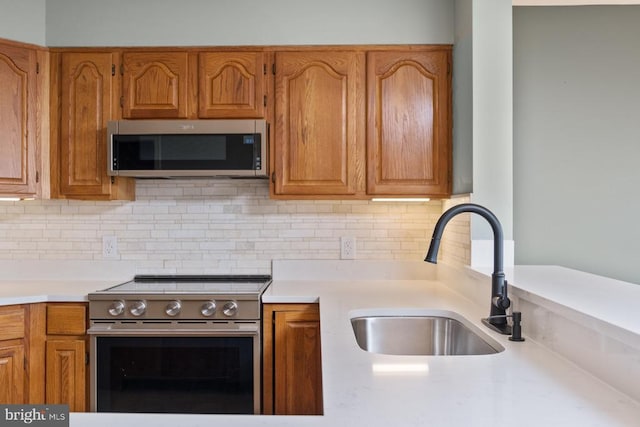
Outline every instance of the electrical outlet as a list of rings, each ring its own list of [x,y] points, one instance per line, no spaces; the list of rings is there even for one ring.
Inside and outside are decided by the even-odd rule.
[[[340,241],[341,243],[341,254],[340,252],[341,259],[350,260],[356,258],[356,241],[355,237],[341,237]]]
[[[118,257],[118,247],[117,236],[110,235],[106,236],[103,236],[102,240],[103,258],[113,259]]]

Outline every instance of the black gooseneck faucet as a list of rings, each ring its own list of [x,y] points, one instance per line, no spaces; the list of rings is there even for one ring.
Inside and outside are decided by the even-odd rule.
[[[506,310],[510,305],[510,301],[507,295],[507,285],[503,268],[503,233],[501,224],[495,215],[488,209],[480,205],[469,203],[465,203],[453,207],[444,212],[437,222],[433,234],[432,239],[425,260],[433,264],[437,263],[437,253],[439,249],[440,241],[446,224],[455,216],[461,213],[475,213],[486,219],[489,223],[493,231],[494,247],[494,267],[492,275],[492,282],[491,305],[490,314],[488,318],[482,319],[483,324],[496,331],[506,335],[512,335],[512,329],[507,320],[508,317],[513,317],[513,315],[507,315]]]

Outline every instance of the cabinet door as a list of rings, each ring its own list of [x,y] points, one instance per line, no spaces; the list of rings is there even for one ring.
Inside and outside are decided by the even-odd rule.
[[[86,410],[86,374],[85,370],[86,350],[85,340],[52,340],[48,339],[46,345],[46,402],[52,404],[68,404],[71,412],[82,412]]]
[[[364,140],[363,126],[364,118],[364,72],[363,68],[364,54],[353,52],[329,51],[277,52],[275,62],[276,66],[275,85],[275,148],[274,152],[275,180],[274,194],[282,195],[355,195],[362,173],[364,158],[357,157]]]
[[[60,139],[58,147],[60,194],[69,197],[109,196],[112,192],[111,179],[106,172],[107,164],[106,129],[107,121],[111,119],[115,109],[113,96],[116,85],[115,70],[117,66],[117,55],[110,53],[63,53],[61,60],[60,81],[61,86],[60,107]]]
[[[390,51],[368,52],[367,60],[368,125],[367,130],[367,193],[373,195],[399,195],[450,196],[451,146],[450,50],[434,50],[430,51]]]
[[[7,196],[29,197],[35,195],[37,191],[36,138],[36,105],[37,101],[36,92],[37,88],[36,73],[36,54],[35,50],[14,46],[0,44],[0,195]]]
[[[199,54],[199,118],[263,118],[265,114],[265,86],[266,75],[265,54],[261,52],[208,52]]]
[[[198,70],[190,70],[189,63],[189,53],[185,52],[124,52],[123,57],[123,97],[122,101],[123,117],[127,119],[142,118],[169,118],[182,119],[189,118],[191,97],[191,93],[196,93],[188,86],[197,84],[196,78],[191,78],[188,72]]]
[[[25,386],[24,369],[24,362],[25,358],[24,345],[20,344],[15,341],[0,342],[0,404],[20,404],[24,403],[24,390]]]
[[[321,387],[322,381],[320,343],[320,326],[318,313],[309,312],[292,312],[287,311],[275,313],[274,381],[275,385],[274,402],[274,414],[288,414],[305,415],[322,414],[322,398]]]

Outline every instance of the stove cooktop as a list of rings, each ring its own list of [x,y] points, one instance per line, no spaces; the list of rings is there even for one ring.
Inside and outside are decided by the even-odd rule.
[[[139,293],[180,294],[199,293],[242,294],[261,294],[271,281],[271,276],[221,276],[215,275],[199,276],[173,275],[171,276],[137,276],[132,280],[109,288],[100,292],[127,293]]]
[[[99,322],[110,321],[153,320],[170,319],[178,321],[189,320],[234,320],[261,319],[261,295],[271,282],[271,276],[191,276],[173,275],[171,276],[137,276],[132,280],[101,291],[93,292],[88,295],[91,320]]]

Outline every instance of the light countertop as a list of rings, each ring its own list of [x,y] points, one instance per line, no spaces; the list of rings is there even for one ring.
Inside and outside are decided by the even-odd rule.
[[[404,426],[489,426],[515,424],[522,426],[562,425],[588,427],[639,426],[640,403],[613,388],[531,339],[521,343],[515,343],[481,325],[479,319],[487,315],[489,299],[486,294],[486,304],[479,304],[455,291],[440,278],[396,279],[386,277],[382,280],[346,278],[339,280],[339,274],[327,280],[314,280],[276,279],[264,295],[264,302],[320,302],[324,416],[284,416],[72,413],[70,426],[154,425],[159,427],[228,425],[233,426]],[[427,314],[435,312],[455,312],[468,320],[480,332],[506,349],[499,354],[478,356],[392,356],[369,353],[360,349],[356,343],[350,323],[350,317],[369,314]],[[83,282],[70,291],[59,290],[51,293],[72,298],[87,297],[85,293],[117,283]],[[19,297],[28,287],[14,288],[12,297],[0,282],[0,304]],[[379,372],[388,368],[395,369],[395,373]],[[401,372],[410,368],[418,372]]]
[[[77,302],[88,301],[87,295],[92,292],[116,285],[119,282],[99,280],[48,280],[41,279],[37,280],[0,280],[0,306],[4,305],[23,304],[46,302]]]
[[[634,284],[557,266],[517,266],[506,271],[521,293],[531,297],[544,298],[554,303],[568,307],[577,312],[586,314],[596,319],[601,319],[612,325],[640,336],[640,315],[638,315],[638,305],[640,301],[640,285]]]

